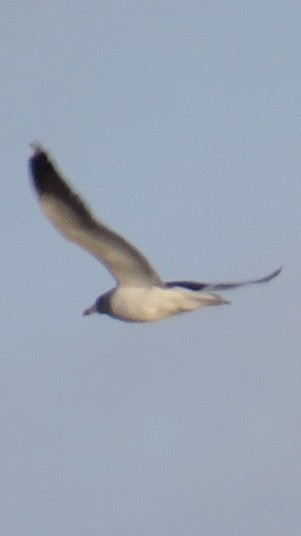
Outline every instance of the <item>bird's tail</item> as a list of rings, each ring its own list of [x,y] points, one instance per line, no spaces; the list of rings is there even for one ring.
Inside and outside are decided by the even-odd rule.
[[[231,304],[231,301],[215,293],[208,293],[204,294],[202,293],[198,293],[200,294],[195,294],[195,297],[199,303],[203,304],[203,306],[213,306],[220,305]]]

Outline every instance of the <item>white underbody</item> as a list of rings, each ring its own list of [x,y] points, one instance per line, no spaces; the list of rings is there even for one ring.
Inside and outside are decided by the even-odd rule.
[[[223,298],[215,294],[205,294],[178,287],[170,288],[151,287],[143,288],[117,287],[111,297],[111,302],[112,316],[122,320],[133,322],[148,322],[163,319],[181,313],[196,310],[206,306],[224,304],[229,302]]]

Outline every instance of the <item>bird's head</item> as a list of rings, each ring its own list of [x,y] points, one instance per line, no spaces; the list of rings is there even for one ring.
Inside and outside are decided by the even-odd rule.
[[[110,291],[98,297],[95,302],[91,307],[89,307],[83,311],[83,316],[87,316],[94,313],[105,314],[111,315],[111,302],[110,300],[112,293],[111,289]]]

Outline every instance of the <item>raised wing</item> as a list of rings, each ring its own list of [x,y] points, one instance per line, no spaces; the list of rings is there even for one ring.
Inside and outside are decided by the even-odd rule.
[[[33,154],[29,161],[30,170],[33,184],[38,195],[42,210],[59,232],[68,239],[78,244],[98,259],[112,274],[118,284],[125,286],[140,286],[153,285],[164,286],[159,276],[147,260],[138,249],[118,234],[96,219],[78,195],[73,191],[44,150],[38,144],[32,144]]]
[[[229,290],[249,285],[255,284],[259,284],[268,282],[279,275],[282,269],[281,267],[276,270],[270,274],[266,276],[261,278],[253,279],[238,281],[220,282],[214,283],[203,282],[185,281],[175,281],[164,283],[168,287],[181,287],[186,288],[193,291],[204,291]]]

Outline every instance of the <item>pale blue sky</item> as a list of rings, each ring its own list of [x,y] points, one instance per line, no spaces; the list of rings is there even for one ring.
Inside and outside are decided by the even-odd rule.
[[[2,236],[0,402],[0,534],[4,536],[184,536],[299,536],[301,520],[300,403],[300,356],[301,106],[300,3],[296,1],[109,1],[39,2],[34,0],[3,3],[0,20],[2,168],[1,222]],[[29,142],[39,140],[50,150],[70,180],[102,218],[137,244],[151,259],[164,278],[219,279],[261,276],[284,264],[284,274],[269,285],[229,293],[233,306],[209,309],[150,325],[127,325],[105,317],[82,318],[81,311],[114,283],[108,273],[89,255],[63,240],[41,215],[28,181],[26,162]]]

